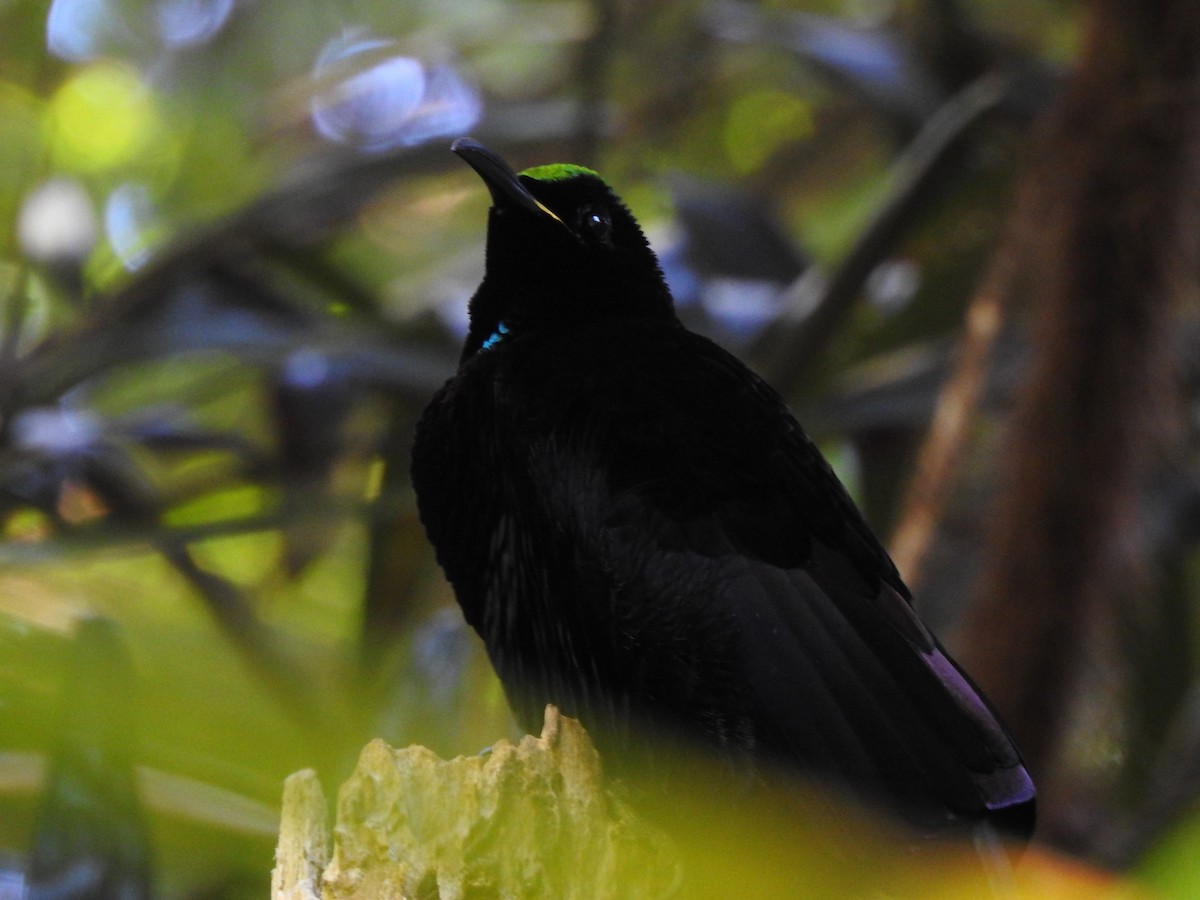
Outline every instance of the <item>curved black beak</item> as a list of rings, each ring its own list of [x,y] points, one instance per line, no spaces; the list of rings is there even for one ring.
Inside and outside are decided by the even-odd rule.
[[[537,215],[547,216],[565,226],[560,217],[533,196],[520,180],[517,174],[503,158],[487,147],[470,137],[460,137],[449,148],[477,172],[489,189],[494,206],[503,208],[515,205]]]

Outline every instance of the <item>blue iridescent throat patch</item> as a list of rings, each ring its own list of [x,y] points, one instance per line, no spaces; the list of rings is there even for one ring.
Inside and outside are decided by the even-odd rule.
[[[491,334],[482,344],[481,349],[485,350],[490,349],[500,342],[503,336],[507,334],[509,330],[506,324],[503,321],[498,324],[496,331]]]

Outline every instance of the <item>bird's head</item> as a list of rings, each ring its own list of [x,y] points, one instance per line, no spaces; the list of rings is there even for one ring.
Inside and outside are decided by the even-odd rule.
[[[486,278],[471,303],[471,326],[463,358],[492,347],[506,335],[523,330],[563,328],[600,320],[674,319],[672,302],[655,257],[639,225],[610,187],[593,170],[566,164],[540,166],[517,173],[497,154],[470,138],[460,138],[451,149],[473,167],[488,187],[493,201],[488,223]]]

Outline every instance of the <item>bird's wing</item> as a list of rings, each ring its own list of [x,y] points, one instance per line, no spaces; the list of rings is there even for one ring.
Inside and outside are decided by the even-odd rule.
[[[658,346],[655,365],[627,366],[598,394],[594,433],[552,433],[530,454],[535,482],[545,485],[548,512],[585,556],[580,570],[598,568],[616,589],[617,615],[646,626],[649,607],[660,621],[658,633],[646,638],[651,689],[678,689],[689,695],[663,698],[663,708],[737,703],[742,714],[714,724],[734,743],[742,741],[757,754],[878,789],[918,806],[976,816],[1030,802],[1034,792],[1018,753],[991,709],[911,610],[903,583],[831,470],[774,392],[733,357],[703,339],[688,335],[686,345]]]

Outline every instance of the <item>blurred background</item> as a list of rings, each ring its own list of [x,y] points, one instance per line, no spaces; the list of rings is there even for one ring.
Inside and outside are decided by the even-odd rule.
[[[1192,0],[409,0],[56,0],[0,2],[0,897],[62,896],[261,896],[267,887],[283,777],[309,766],[335,787],[370,737],[470,754],[515,730],[479,642],[463,624],[417,521],[406,465],[415,419],[456,363],[468,299],[482,274],[487,191],[447,146],[469,132],[519,167],[566,160],[598,168],[645,225],[687,323],[740,355],[784,393],[895,555],[925,618],[996,702],[1024,749],[1042,794],[1038,842],[1176,897],[1200,894],[1200,705],[1197,241],[1200,14]]]

